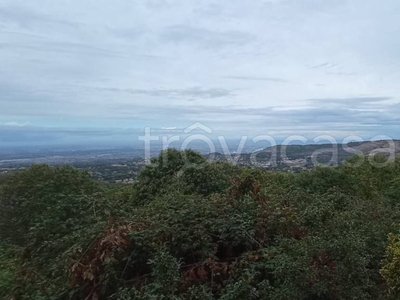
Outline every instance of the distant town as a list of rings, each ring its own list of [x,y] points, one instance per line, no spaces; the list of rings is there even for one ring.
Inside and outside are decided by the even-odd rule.
[[[77,149],[29,150],[20,151],[0,150],[0,175],[24,170],[34,164],[40,164],[57,165],[68,164],[90,173],[93,178],[109,183],[126,184],[134,183],[139,172],[146,163],[143,149],[119,148],[96,148],[92,149]],[[205,153],[199,149],[210,161],[221,161],[230,162],[240,165],[274,171],[295,172],[310,169],[318,165],[328,165],[332,166],[344,164],[345,160],[358,153],[368,155],[374,152],[381,152],[388,151],[388,141],[377,141],[375,142],[364,142],[347,144],[349,150],[342,145],[337,145],[337,152],[333,146],[325,144],[301,145],[278,146],[263,149],[249,153],[245,152],[241,154]],[[400,154],[400,141],[393,141],[395,156]],[[154,148],[151,156],[157,156],[162,149]]]

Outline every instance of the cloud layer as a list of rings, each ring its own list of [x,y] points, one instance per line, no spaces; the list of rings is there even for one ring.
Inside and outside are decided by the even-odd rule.
[[[184,128],[198,121],[229,135],[256,134],[276,134],[322,132],[344,135],[353,133],[368,136],[383,134],[399,137],[398,133],[400,106],[400,39],[395,38],[400,34],[400,1],[387,0],[383,6],[380,0],[328,0],[324,1],[302,0],[261,0],[249,2],[233,0],[228,3],[215,0],[146,0],[141,1],[117,0],[112,2],[103,0],[88,0],[61,2],[46,0],[31,1],[13,0],[0,0],[0,131],[8,130],[12,127],[27,127],[31,124],[43,128],[94,128],[93,132],[119,128]]]

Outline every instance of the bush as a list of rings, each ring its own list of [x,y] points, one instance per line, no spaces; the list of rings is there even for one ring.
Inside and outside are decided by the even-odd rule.
[[[68,166],[56,167],[51,167],[43,165],[37,165],[10,177],[1,185],[0,196],[1,217],[0,222],[0,233],[1,239],[10,245],[23,248],[22,257],[23,272],[18,272],[19,290],[26,290],[28,281],[34,290],[40,286],[40,293],[44,298],[47,293],[59,293],[68,288],[68,272],[66,268],[68,252],[80,248],[82,244],[86,244],[88,239],[92,239],[104,226],[106,219],[107,209],[112,209],[112,203],[107,203],[104,198],[105,192],[99,184],[90,179],[88,174]],[[34,274],[41,274],[41,278]]]
[[[389,235],[388,244],[386,251],[386,255],[381,271],[382,276],[384,277],[388,285],[389,291],[390,296],[394,299],[398,299],[400,296],[400,235],[394,235]]]
[[[0,244],[0,297],[4,297],[10,292],[10,288],[15,279],[16,275],[15,274],[17,265],[17,261],[16,260],[5,246]]]
[[[383,299],[388,295],[394,299],[399,298],[398,250],[400,243],[399,236],[391,235],[387,243],[387,234],[400,231],[400,220],[398,179],[400,175],[399,163],[379,169],[364,163],[356,167],[320,168],[298,174],[289,174],[241,168],[225,163],[209,163],[199,154],[192,151],[183,152],[169,149],[165,151],[140,173],[137,183],[132,186],[105,186],[91,179],[88,174],[67,166],[57,167],[37,166],[2,179],[0,186],[0,234],[3,252],[0,257],[0,297],[16,299],[172,299],[176,300],[191,299],[276,299],[324,300],[329,299]]]

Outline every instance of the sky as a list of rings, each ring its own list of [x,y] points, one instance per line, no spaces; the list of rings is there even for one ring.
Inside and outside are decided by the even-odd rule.
[[[355,134],[367,139],[379,134],[400,139],[400,0],[232,0],[228,1],[214,0],[67,0],[0,0],[0,141],[2,145],[46,143],[68,144],[78,141],[125,141],[143,133],[148,126],[157,134],[174,135],[197,122],[211,129],[213,134],[231,137],[266,135],[281,137],[292,135],[314,136],[327,134],[340,138]]]

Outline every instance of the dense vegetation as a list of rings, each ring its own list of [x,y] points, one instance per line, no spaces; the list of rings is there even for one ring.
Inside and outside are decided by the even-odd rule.
[[[166,150],[140,171],[136,184],[129,186],[107,185],[91,179],[89,175],[68,166],[54,167],[39,165],[0,180],[0,298],[5,299],[194,299],[310,299],[400,299],[400,161],[383,167],[374,166],[367,159],[360,157],[352,158],[346,165],[336,168],[317,168],[297,174],[261,171],[222,163],[209,163],[200,155],[191,151]]]

